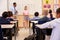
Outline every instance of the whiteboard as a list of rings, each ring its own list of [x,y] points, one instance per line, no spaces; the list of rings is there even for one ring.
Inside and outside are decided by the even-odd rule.
[[[14,5],[12,5],[14,1],[15,3],[16,1],[17,5],[18,14],[21,15],[23,14],[23,10],[25,5],[27,5],[28,6],[29,14],[33,15],[34,13],[34,12],[38,11],[41,15],[42,11],[42,0],[9,0],[9,8]]]
[[[2,13],[5,11],[7,11],[7,0],[0,0],[0,16],[2,16]]]

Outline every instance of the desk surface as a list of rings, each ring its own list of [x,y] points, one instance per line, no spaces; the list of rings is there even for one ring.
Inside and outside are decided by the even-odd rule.
[[[37,23],[38,23],[38,21],[32,21],[30,22]]]
[[[14,26],[14,24],[1,24],[1,28],[13,28]]]
[[[36,25],[35,26],[41,29],[45,29],[47,28],[41,27],[41,24],[38,24]],[[47,29],[52,29],[52,27],[48,27]]]
[[[17,23],[17,21],[10,21],[10,23]]]

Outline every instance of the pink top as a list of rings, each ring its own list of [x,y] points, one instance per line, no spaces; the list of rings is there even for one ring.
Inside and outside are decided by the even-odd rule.
[[[29,14],[28,10],[24,10],[23,14],[25,15],[29,15]]]

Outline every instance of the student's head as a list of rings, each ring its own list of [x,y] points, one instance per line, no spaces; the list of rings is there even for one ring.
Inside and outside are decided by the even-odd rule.
[[[42,15],[47,16],[48,14],[48,10],[43,10],[43,11]]]
[[[3,12],[2,17],[7,18],[8,16],[8,12],[4,11],[6,12]]]
[[[14,2],[13,5],[15,8],[17,6],[16,2]]]
[[[49,13],[52,13],[52,10],[50,8]]]
[[[35,12],[34,15],[35,17],[39,16],[39,12]]]
[[[60,9],[59,7],[56,11],[56,17],[59,18],[60,18]]]
[[[10,11],[8,11],[8,17],[14,16],[12,15],[14,14]]]
[[[25,5],[24,10],[27,10],[27,6],[26,7]]]

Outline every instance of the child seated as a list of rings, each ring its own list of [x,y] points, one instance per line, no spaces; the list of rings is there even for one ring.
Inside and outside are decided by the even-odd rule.
[[[3,13],[1,18],[0,16],[0,25],[3,24],[10,24],[10,23],[7,19],[8,15],[6,11],[4,12]],[[0,31],[0,40],[2,40],[2,34],[1,34],[3,31],[3,36],[8,35],[7,32],[8,34],[8,30],[4,29],[3,29],[1,30]],[[1,28],[0,27],[0,29],[1,29]]]
[[[42,24],[51,20],[51,19],[47,17],[48,13],[48,10],[43,10],[42,16],[44,17],[40,18],[38,24]]]
[[[33,20],[39,20],[40,19],[39,14],[40,13],[36,12],[35,11],[34,16],[31,20],[35,21]]]
[[[10,11],[8,11],[8,15],[7,20],[10,21],[14,21],[13,17],[13,13]]]
[[[7,12],[3,12],[2,17],[0,17],[0,24],[9,24],[10,22],[6,19],[8,16]]]

